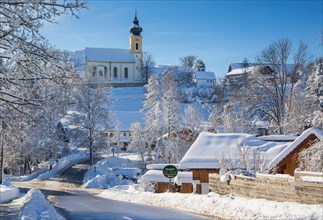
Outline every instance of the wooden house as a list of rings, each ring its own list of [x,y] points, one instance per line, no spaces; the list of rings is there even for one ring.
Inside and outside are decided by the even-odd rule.
[[[244,134],[217,134],[206,132],[201,132],[198,137],[184,156],[180,162],[180,169],[188,169],[192,171],[193,177],[193,191],[194,191],[200,194],[205,194],[209,193],[209,173],[219,173],[220,167],[217,157],[231,149],[232,153],[238,141],[252,135]]]
[[[287,147],[276,156],[269,164],[270,170],[269,172],[272,173],[288,174],[292,176],[294,176],[294,172],[296,168],[298,168],[300,164],[299,161],[299,153],[303,150],[308,148],[312,146],[316,141],[323,140],[323,131],[319,129],[315,128],[310,128],[305,131],[294,141]]]
[[[237,153],[237,147],[242,146],[246,146],[255,147],[264,150],[262,150],[270,160],[276,156],[278,152],[287,147],[291,143],[290,138],[296,138],[295,136],[281,139],[280,137],[275,137],[274,140],[264,140],[260,139],[254,135],[243,133],[221,133],[216,134],[208,132],[201,132],[198,137],[181,160],[179,166],[180,169],[186,169],[192,171],[193,177],[193,191],[200,194],[205,194],[209,193],[209,173],[219,173],[221,166],[219,159],[224,159],[224,163],[229,164],[232,162],[238,166],[241,161],[236,155]],[[238,169],[242,167],[234,167]]]

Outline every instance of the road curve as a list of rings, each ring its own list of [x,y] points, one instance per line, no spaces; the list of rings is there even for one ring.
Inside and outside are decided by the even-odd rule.
[[[141,220],[147,219],[151,220],[174,219],[185,219],[190,220],[206,219],[206,218],[188,213],[181,212],[163,208],[118,201],[103,198],[95,196],[85,191],[77,191],[75,194],[71,191],[67,192],[49,191],[42,190],[44,194],[46,194],[48,199],[54,204],[60,214],[67,219],[75,219],[79,220],[86,219],[106,219]]]

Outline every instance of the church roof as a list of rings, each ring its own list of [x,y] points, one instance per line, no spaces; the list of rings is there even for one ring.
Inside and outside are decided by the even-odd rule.
[[[126,62],[135,63],[135,60],[133,54],[131,54],[129,49],[108,48],[86,48],[83,50],[77,51],[72,55],[72,59],[75,66],[79,66],[84,65],[86,61],[108,62]]]
[[[85,48],[84,53],[85,51],[85,57],[86,61],[90,61],[109,62],[135,62],[135,60],[133,54],[131,54],[129,49],[108,48],[107,48]]]
[[[214,79],[216,78],[214,72],[213,72],[198,71],[194,73],[195,78],[198,79]]]

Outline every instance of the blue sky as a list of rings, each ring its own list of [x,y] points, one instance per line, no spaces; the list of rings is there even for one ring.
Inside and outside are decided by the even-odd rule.
[[[71,18],[71,16],[63,16],[58,19],[59,24],[45,24],[42,31],[49,41],[58,48],[72,51],[84,49],[86,47],[129,48],[129,28],[132,23],[135,9],[137,9],[139,22],[143,29],[143,50],[152,54],[157,64],[179,64],[179,57],[194,55],[201,59],[205,62],[207,70],[215,72],[217,76],[223,76],[227,71],[229,64],[233,62],[241,62],[246,56],[250,61],[272,42],[284,38],[291,39],[295,46],[302,40],[309,45],[310,51],[315,57],[322,56],[322,47],[319,42],[322,37],[323,19],[322,6],[322,0],[292,1],[226,1],[222,0],[214,1],[118,1],[90,0],[88,4],[89,10],[83,10],[80,14],[80,19]]]

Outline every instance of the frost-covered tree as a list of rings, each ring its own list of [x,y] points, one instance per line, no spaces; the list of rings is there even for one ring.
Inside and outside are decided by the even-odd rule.
[[[188,69],[193,70],[194,64],[197,58],[196,56],[190,55],[189,56],[181,57],[179,59],[181,66],[183,66]]]
[[[206,69],[205,64],[201,59],[197,59],[194,64],[194,69],[197,71],[203,71],[203,73]]]
[[[65,79],[72,68],[67,59],[66,53],[60,51],[53,48],[42,35],[40,31],[45,22],[56,23],[58,17],[64,14],[70,14],[76,17],[79,10],[85,7],[85,1],[73,0],[62,1],[54,0],[50,1],[46,0],[6,0],[0,2],[0,21],[1,19],[0,31],[0,117],[8,122],[12,129],[19,128],[20,137],[13,135],[7,136],[5,145],[15,154],[7,154],[6,161],[16,160],[16,165],[20,166],[20,161],[25,164],[25,168],[31,165],[31,160],[37,164],[44,158],[41,149],[33,151],[39,146],[37,140],[31,141],[31,137],[36,136],[36,134],[28,135],[35,122],[31,114],[36,108],[38,115],[45,102],[53,98],[52,94],[48,93],[43,93],[39,90],[44,87],[43,81],[50,81],[61,83]],[[49,127],[44,124],[45,130]],[[12,166],[7,165],[12,169],[15,164]],[[27,147],[27,142],[31,144]]]
[[[146,81],[147,83],[150,76],[152,73],[153,69],[155,65],[155,62],[153,58],[152,54],[148,53],[149,52],[144,52],[143,54],[141,63],[139,68],[143,69],[142,70],[143,77],[144,77]]]
[[[322,161],[323,155],[323,141],[321,140],[319,141],[318,141],[310,147],[304,150],[299,154],[300,166],[302,170],[314,172],[323,172],[323,159]]]
[[[141,161],[142,166],[144,167],[145,163],[145,157],[146,153],[147,155],[151,152],[146,152],[148,151],[144,135],[143,133],[144,133],[143,129],[140,123],[139,122],[135,122],[131,124],[131,128],[130,128],[132,139],[129,145],[129,150],[134,151],[132,152],[138,153]]]
[[[180,106],[178,94],[176,85],[174,81],[173,74],[172,72],[167,72],[164,76],[162,86],[162,99],[163,121],[165,134],[167,134],[167,146],[168,148],[165,156],[171,161],[178,162],[178,156],[177,133],[179,125],[179,114]]]
[[[300,42],[294,53],[291,41],[286,39],[282,39],[272,43],[257,56],[256,59],[259,69],[255,74],[249,74],[246,82],[249,82],[241,88],[239,88],[239,92],[235,92],[236,100],[243,104],[244,109],[248,109],[249,114],[252,112],[261,116],[267,120],[271,121],[273,127],[275,127],[277,132],[283,133],[283,123],[286,116],[286,104],[295,97],[291,96],[288,100],[288,94],[293,87],[293,83],[297,82],[304,72],[304,68],[309,58],[307,47],[304,43]]]
[[[93,158],[95,153],[98,153],[98,149],[102,148],[105,144],[105,140],[102,134],[105,130],[110,128],[110,124],[111,122],[110,118],[111,110],[109,106],[110,100],[110,92],[109,88],[100,87],[92,88],[90,84],[85,84],[80,86],[76,92],[77,106],[78,111],[79,109],[79,114],[75,115],[77,118],[78,134],[74,136],[75,140],[79,146],[83,146],[88,148],[89,153],[90,157],[90,164],[93,165]]]
[[[182,124],[183,129],[189,129],[192,133],[190,134],[190,138],[191,136],[192,140],[195,140],[199,134],[203,129],[203,125],[204,119],[203,114],[196,108],[192,105],[189,105],[185,108],[184,112],[184,116],[183,114],[182,120],[183,126]]]
[[[313,126],[322,128],[323,126],[323,82],[323,58],[320,58],[314,63],[310,65],[308,69],[309,75],[307,82],[306,89],[306,103],[308,110],[311,113],[307,116],[311,119],[311,123]]]
[[[145,132],[146,140],[149,146],[155,145],[156,150],[158,155],[159,149],[159,144],[157,140],[157,139],[163,135],[162,129],[163,125],[162,114],[162,106],[161,101],[162,93],[160,83],[156,76],[155,75],[151,75],[148,80],[148,84],[144,86],[147,91],[145,94],[144,107],[142,111],[146,114],[145,123]]]
[[[71,68],[64,56],[58,51],[51,47],[42,35],[40,31],[45,22],[56,23],[58,17],[64,14],[71,14],[76,17],[79,9],[85,8],[85,1],[73,0],[61,1],[55,0],[51,1],[45,0],[30,1],[20,0],[0,1],[0,15],[1,19],[0,36],[0,57],[2,61],[0,75],[0,105],[5,105],[15,109],[21,109],[27,104],[32,105],[39,104],[39,101],[43,101],[42,97],[36,97],[30,96],[30,86],[40,80],[51,80],[58,81],[64,77]]]

